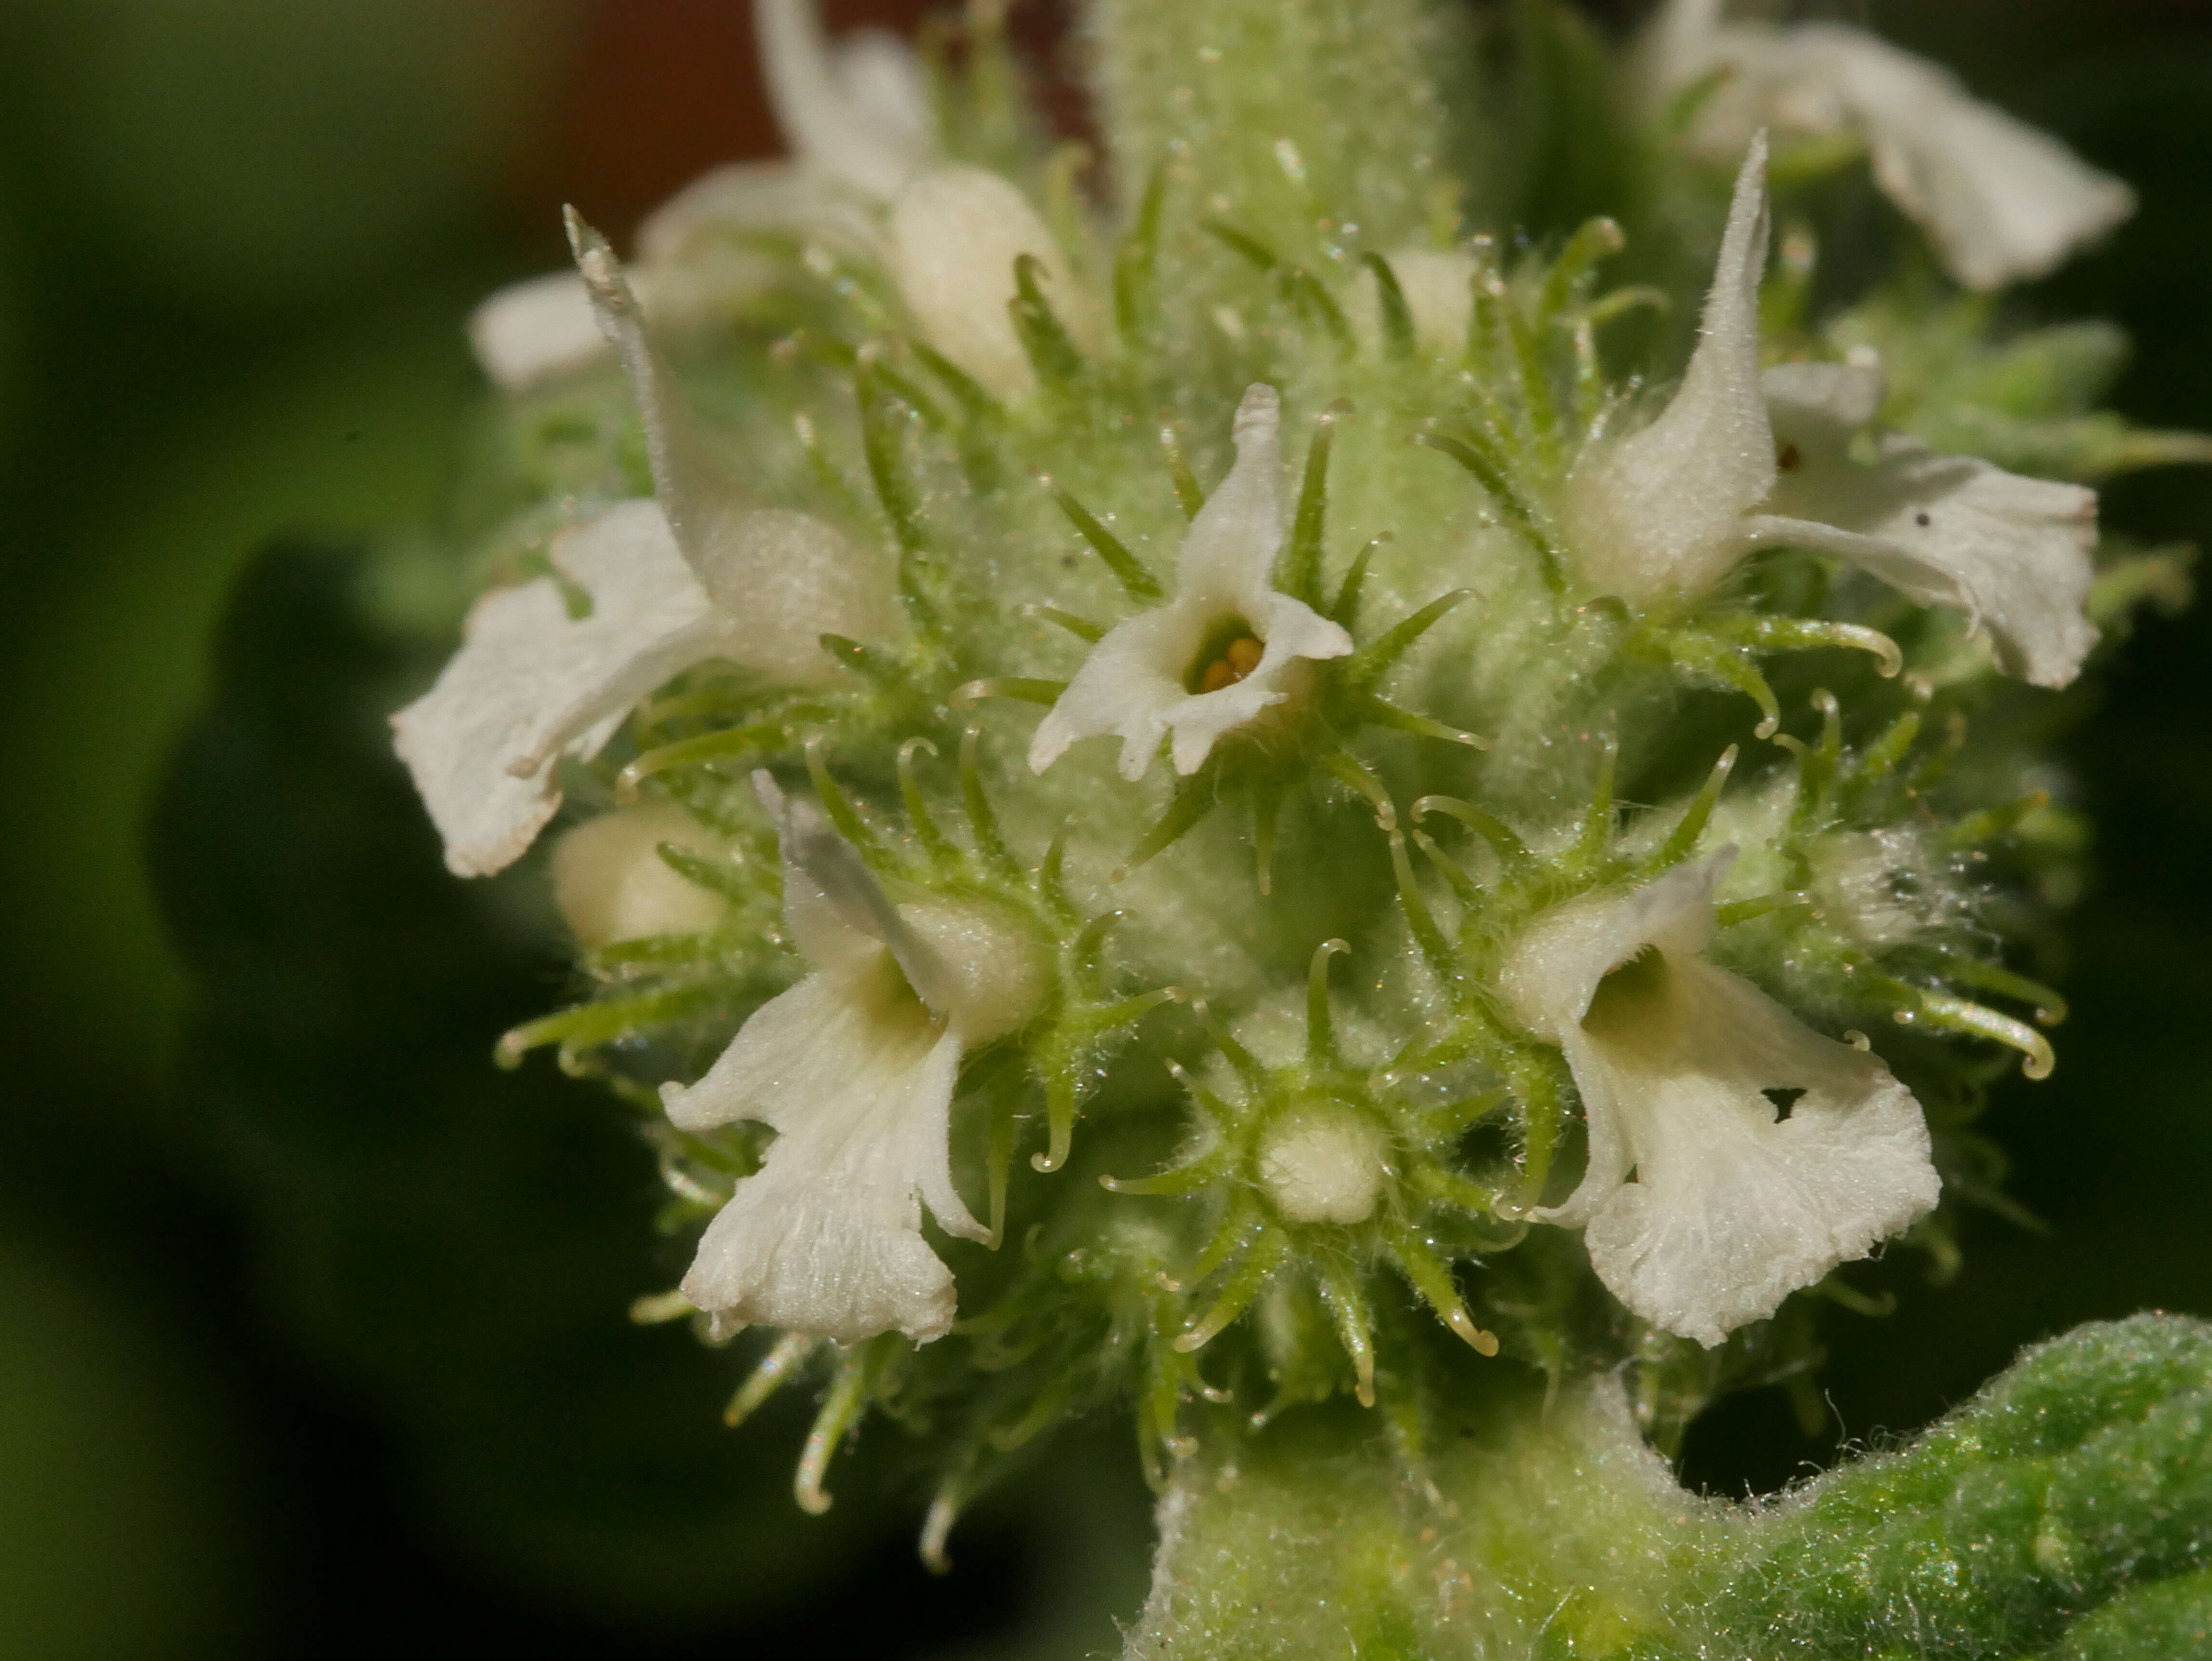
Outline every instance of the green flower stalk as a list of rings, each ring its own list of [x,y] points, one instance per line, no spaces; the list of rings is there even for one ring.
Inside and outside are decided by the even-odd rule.
[[[1413,0],[1102,0],[1087,21],[1105,153],[1042,139],[989,3],[925,60],[883,36],[833,44],[803,0],[759,0],[758,32],[793,160],[715,173],[648,221],[629,264],[572,212],[575,271],[494,295],[473,335],[505,401],[503,496],[459,650],[394,727],[457,875],[509,866],[556,819],[552,886],[576,943],[580,1001],[507,1036],[503,1062],[545,1045],[635,1109],[696,1251],[678,1287],[641,1302],[750,1356],[730,1419],[806,1380],[822,1391],[796,1493],[818,1511],[836,1451],[872,1415],[919,1436],[939,1472],[922,1549],[937,1564],[961,1508],[1056,1425],[1126,1407],[1164,1506],[1161,1580],[1132,1654],[1333,1653],[1334,1629],[1249,1627],[1262,1581],[1340,1609],[1358,1653],[1874,1653],[1875,1618],[1799,1631],[1752,1607],[1746,1565],[1828,1499],[1760,1513],[1692,1500],[1666,1471],[1686,1422],[1717,1394],[1810,1367],[1820,1302],[1864,1305],[1846,1267],[1898,1242],[1949,1262],[1954,1208],[1993,1198],[1992,1151],[1969,1127],[2008,1050],[2041,1077],[2063,1001],[2017,967],[2080,839],[2045,753],[2053,701],[2179,561],[2100,542],[2090,479],[2204,448],[2090,414],[2066,330],[2008,338],[1914,270],[1814,307],[1821,192],[1863,155],[1960,283],[1981,289],[2042,271],[2125,215],[2126,191],[1966,94],[1943,72],[1852,29],[1722,22],[1716,4],[1673,3],[1614,62],[1550,5],[1522,7],[1513,39],[1618,125],[1614,216],[1558,228],[1486,216],[1528,133],[1479,23]],[[1984,1622],[1965,1655],[2057,1630]],[[2201,1357],[2201,1333],[2140,1340]]]

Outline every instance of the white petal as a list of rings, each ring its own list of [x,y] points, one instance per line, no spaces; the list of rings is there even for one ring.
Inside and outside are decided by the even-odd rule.
[[[1032,937],[999,908],[988,904],[930,900],[895,908],[854,849],[813,801],[785,797],[765,769],[753,774],[753,788],[777,827],[782,864],[784,913],[793,943],[817,967],[844,970],[888,951],[909,989],[937,1015],[945,1016],[969,1044],[987,1042],[1025,1024],[1044,1001],[1050,977]]]
[[[591,598],[591,616],[572,621],[557,584],[546,577],[483,596],[466,619],[463,643],[428,692],[392,717],[396,745],[445,842],[447,867],[458,875],[489,875],[519,857],[560,805],[556,760],[563,751],[588,757],[596,753],[636,699],[718,648],[707,598],[678,554],[665,520],[653,502],[631,502],[562,532],[551,549],[554,565]]]
[[[1832,83],[1868,135],[1877,179],[1900,208],[1923,224],[1953,274],[1970,288],[1987,289],[2044,276],[2080,247],[2098,240],[2132,214],[2136,198],[2124,183],[2087,166],[2057,141],[1969,94],[1948,71],[1863,31],[1839,25],[1807,25],[1796,31],[1808,72]]]
[[[744,1179],[709,1226],[681,1289],[696,1305],[747,1321],[856,1342],[893,1329],[921,1343],[945,1335],[955,1313],[951,1275],[921,1235],[921,1197],[947,1232],[977,1239],[988,1238],[953,1189],[949,1167],[949,1114],[962,1050],[957,1034],[927,1015],[884,953],[872,965],[816,972],[757,1012],[703,1080],[687,1089],[664,1088],[671,1121],[692,1130],[750,1118],[779,1131],[758,1172]]]
[[[1559,1043],[1580,1026],[1605,976],[1649,946],[1692,955],[1702,950],[1713,928],[1712,895],[1739,852],[1729,845],[1696,862],[1678,867],[1630,891],[1604,891],[1545,913],[1510,952],[1500,972],[1499,988],[1516,1020],[1539,1036]]]
[[[1086,296],[1044,222],[1015,186],[997,174],[970,166],[945,166],[917,176],[900,192],[891,207],[887,231],[891,274],[928,343],[986,388],[1001,396],[1018,396],[1034,386],[1034,372],[1007,310],[1017,294],[1015,264],[1024,254],[1041,261],[1041,289],[1059,319],[1079,344],[1096,346],[1097,330]]]
[[[1119,770],[1127,780],[1141,778],[1168,727],[1167,713],[1189,699],[1182,678],[1188,664],[1203,645],[1209,618],[1196,609],[1170,605],[1134,616],[1115,627],[1093,647],[1074,678],[1036,729],[1028,759],[1033,770],[1041,773],[1080,738],[1116,733],[1123,739]]]
[[[900,907],[899,916],[931,959],[933,975],[925,995],[933,1011],[948,1016],[966,1045],[973,1048],[1020,1028],[1042,1007],[1052,989],[1053,973],[1035,935],[1004,910],[988,903],[923,900]]]
[[[1606,1098],[1625,1128],[1637,1179],[1615,1189],[1590,1218],[1585,1241],[1599,1277],[1631,1310],[1668,1331],[1713,1346],[1735,1328],[1771,1314],[1785,1297],[1908,1226],[1936,1204],[1940,1187],[1918,1104],[1875,1057],[1812,1032],[1753,986],[1698,958],[1668,953],[1661,1001],[1615,1029],[1592,1019],[1576,1074],[1586,1103]],[[1802,1090],[1784,1119],[1764,1091]]]
[[[855,540],[822,519],[785,509],[759,508],[738,510],[717,521],[692,563],[715,602],[723,633],[722,654],[786,686],[802,687],[841,684],[848,673],[819,646],[822,635],[831,634],[863,643],[896,646],[907,636],[891,562],[880,549]]]
[[[1771,366],[1761,376],[1761,392],[1773,430],[1778,451],[1784,445],[1810,445],[1824,452],[1846,447],[1857,431],[1875,420],[1886,393],[1883,371],[1872,361],[1842,363],[1792,362]]]
[[[1638,36],[1632,55],[1632,74],[1649,118],[1662,115],[1672,99],[1714,67],[1717,40],[1726,0],[1664,0]]]
[[[1209,496],[1188,530],[1177,557],[1177,598],[1240,605],[1266,588],[1285,535],[1281,497],[1280,400],[1273,386],[1255,383],[1247,388],[1236,411],[1231,433],[1237,458],[1228,475]]]
[[[1745,553],[1741,520],[1766,495],[1776,474],[1773,446],[1759,386],[1759,289],[1768,249],[1764,138],[1755,142],[1739,176],[1713,284],[1705,310],[1700,340],[1672,402],[1650,425],[1624,439],[1601,442],[1578,461],[1566,487],[1566,536],[1577,575],[1585,587],[1641,604],[1670,593],[1697,595],[1711,587]]]
[[[839,40],[834,49],[836,74],[848,106],[859,113],[885,148],[902,153],[920,163],[936,149],[936,119],[924,66],[905,38],[889,29],[868,27],[854,31]]]
[[[1205,763],[1215,744],[1230,733],[1245,726],[1289,696],[1258,669],[1245,679],[1212,693],[1188,697],[1168,712],[1172,765],[1180,776],[1195,773]]]
[[[896,39],[875,30],[847,45],[834,56],[812,0],[755,0],[755,22],[770,101],[791,149],[809,167],[879,200],[890,198],[928,155],[933,144],[933,125],[918,62]]]
[[[1777,128],[1795,134],[1827,135],[1850,125],[1850,115],[1836,89],[1816,75],[1807,75],[1796,31],[1762,21],[1717,21],[1723,6],[1709,0],[1692,0],[1664,10],[1641,38],[1631,64],[1631,80],[1648,119],[1663,120],[1680,95],[1710,80],[1701,91],[1686,140],[1698,155],[1719,162],[1740,155],[1762,131]]]
[[[1749,522],[1754,540],[1814,547],[1853,562],[1920,602],[1960,608],[1990,629],[2006,668],[2036,684],[2057,688],[2071,682],[2099,636],[2082,610],[2093,574],[2096,497],[2089,489],[2014,475],[1978,459],[1942,456],[1900,434],[1882,435],[1871,464],[1861,465],[1849,453],[1853,417],[1869,403],[1864,387],[1874,371],[1846,366],[1797,365],[1769,372],[1777,441],[1792,465],[1783,472],[1769,504],[1773,513]]]
[[[743,494],[719,460],[707,452],[680,389],[647,331],[644,313],[620,263],[604,237],[571,208],[566,210],[567,228],[579,270],[601,331],[622,362],[641,414],[657,495],[685,557],[694,560],[710,540],[715,523],[743,506]]]
[[[1529,1031],[1559,1045],[1574,1067],[1586,1043],[1581,1025],[1606,975],[1652,945],[1688,957],[1701,951],[1713,928],[1712,893],[1737,854],[1733,846],[1722,848],[1704,861],[1680,867],[1628,893],[1602,893],[1546,913],[1510,950],[1500,970],[1499,990],[1516,1019]],[[1565,1202],[1536,1214],[1545,1220],[1571,1226],[1583,1225],[1626,1179],[1633,1161],[1625,1132],[1609,1098],[1585,1098],[1589,1150],[1584,1178]]]
[[[823,520],[793,512],[755,507],[720,459],[708,451],[675,379],[647,332],[642,312],[606,241],[571,211],[568,225],[582,277],[601,326],[621,359],[641,415],[658,495],[683,554],[715,603],[723,630],[720,654],[787,686],[836,684],[843,672],[818,644],[824,633],[873,643],[896,642],[904,632],[892,569],[882,551],[856,543]]]
[[[564,833],[554,846],[550,861],[556,904],[573,935],[590,947],[661,935],[699,933],[714,928],[727,910],[723,896],[692,882],[672,867],[658,851],[665,843],[707,858],[720,852],[710,833],[689,814],[672,803],[653,803],[601,815]]]
[[[572,271],[525,280],[499,289],[481,302],[470,319],[469,335],[477,363],[497,386],[508,392],[526,392],[605,361],[609,355],[582,283]]]
[[[1173,733],[1172,761],[1179,774],[1195,773],[1218,739],[1297,693],[1303,683],[1302,661],[1346,656],[1354,648],[1348,633],[1295,599],[1268,589],[1244,604],[1190,603],[1182,597],[1120,624],[1099,642],[1034,733],[1029,760],[1034,771],[1042,772],[1078,739],[1114,733],[1123,739],[1119,771],[1132,782],[1143,776],[1164,734]],[[1191,693],[1185,685],[1201,649],[1233,618],[1250,628],[1264,648],[1260,661],[1245,678],[1212,692]]]
[[[726,325],[734,308],[775,287],[788,275],[786,264],[749,241],[746,233],[776,232],[823,244],[841,252],[879,259],[879,238],[864,202],[819,173],[787,161],[730,163],[712,170],[679,192],[641,222],[636,239],[636,262],[631,274],[656,333],[678,335]]]

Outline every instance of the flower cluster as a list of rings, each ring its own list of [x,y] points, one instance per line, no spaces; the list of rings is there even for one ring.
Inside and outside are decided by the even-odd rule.
[[[831,1376],[799,1482],[816,1506],[830,1453],[871,1403],[934,1427],[945,1469],[927,1548],[1011,1451],[1086,1406],[1134,1398],[1149,1463],[1346,1389],[1415,1447],[1424,1392],[1501,1353],[1562,1375],[1636,1357],[1698,1400],[1765,1366],[1759,1323],[1898,1236],[1944,1247],[1942,1200],[1986,1193],[1984,1147],[1966,1130],[1996,1040],[2047,1071],[2051,995],[2006,964],[1997,932],[2063,838],[2038,768],[1983,716],[2073,683],[2137,581],[2099,541],[2094,493],[1923,435],[1961,411],[1899,396],[1941,368],[1886,289],[1816,319],[1789,267],[1771,280],[1767,135],[1850,135],[1962,283],[1979,288],[2039,272],[2125,214],[2127,194],[1919,62],[1854,30],[1721,23],[1716,4],[1671,3],[1630,58],[1685,201],[1715,151],[1740,159],[1693,350],[1671,366],[1650,305],[1698,299],[1597,283],[1624,230],[1604,219],[1528,253],[1453,217],[1265,216],[1306,164],[1285,137],[1264,189],[1204,135],[1148,149],[1140,123],[1112,157],[1118,204],[1082,196],[1077,152],[1042,153],[998,100],[1017,72],[985,7],[955,64],[869,35],[833,46],[803,0],[759,0],[758,30],[793,161],[713,173],[647,222],[629,265],[572,213],[575,271],[495,295],[474,332],[486,370],[506,391],[520,502],[457,654],[394,728],[457,875],[505,867],[570,805],[551,866],[589,995],[508,1037],[507,1058],[547,1043],[635,1104],[697,1248],[678,1289],[641,1309],[696,1317],[710,1340],[775,1331],[732,1416],[817,1363]]]

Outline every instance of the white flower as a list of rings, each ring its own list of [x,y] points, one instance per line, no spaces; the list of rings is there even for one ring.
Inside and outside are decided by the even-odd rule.
[[[550,563],[591,602],[590,615],[572,619],[560,585],[550,576],[486,593],[465,623],[463,644],[428,692],[392,717],[397,746],[444,841],[446,863],[457,876],[490,875],[522,855],[562,802],[556,762],[564,753],[588,759],[604,746],[633,703],[677,672],[716,651],[718,630],[708,596],[687,567],[654,503],[632,501],[561,532],[551,543]]]
[[[825,36],[812,0],[755,0],[755,26],[771,104],[792,155],[789,161],[729,164],[702,176],[647,219],[639,229],[636,289],[659,327],[679,329],[711,319],[724,306],[772,281],[774,267],[741,241],[747,232],[782,231],[871,253],[877,240],[869,210],[888,201],[937,151],[937,135],[921,68],[908,45],[885,30],[861,29],[833,45]],[[571,272],[511,284],[485,299],[471,319],[469,332],[479,362],[495,384],[512,392],[542,386],[605,360],[586,291]]]
[[[659,499],[623,502],[556,535],[550,563],[588,602],[589,615],[573,618],[559,585],[549,576],[484,595],[467,618],[462,646],[428,692],[393,717],[398,748],[445,840],[447,865],[458,875],[490,874],[520,855],[558,807],[557,759],[564,753],[587,759],[602,749],[632,704],[678,673],[708,659],[726,659],[782,687],[833,684],[843,672],[818,643],[825,633],[865,642],[896,641],[903,629],[891,570],[884,557],[807,514],[753,506],[695,433],[680,394],[645,333],[638,306],[603,240],[572,220],[580,264],[599,319],[629,372],[644,420]]]
[[[1179,553],[1175,593],[1165,605],[1122,622],[1101,639],[1035,733],[1028,760],[1041,773],[1079,739],[1111,733],[1122,739],[1120,773],[1133,782],[1144,775],[1164,735],[1172,733],[1172,764],[1181,775],[1197,771],[1218,740],[1304,691],[1310,673],[1309,662],[1348,655],[1354,645],[1346,630],[1271,586],[1271,573],[1283,538],[1278,395],[1268,385],[1254,385],[1244,393],[1233,424],[1236,464],[1194,520]]]
[[[1632,435],[1594,440],[1568,479],[1562,515],[1568,559],[1583,587],[1640,605],[1701,599],[1754,549],[1784,545],[1817,549],[1855,563],[1923,603],[1954,606],[1990,627],[2007,668],[2042,686],[2067,684],[2097,636],[2081,610],[2089,581],[2095,496],[2082,488],[2021,478],[1974,459],[1940,456],[1897,434],[1881,436],[1870,466],[1851,459],[1851,435],[1872,419],[1881,393],[1880,374],[1869,365],[1788,365],[1761,373],[1757,295],[1768,240],[1763,141],[1757,141],[1741,173],[1698,342],[1680,387],[1660,417]]]
[[[1870,362],[1784,365],[1768,369],[1761,382],[1778,447],[1781,473],[1766,508],[1790,525],[1764,531],[1761,536],[1838,554],[1922,603],[1957,608],[1989,629],[2006,670],[2035,684],[2058,688],[2071,682],[2099,636],[2082,611],[2093,575],[2098,498],[2088,488],[2014,475],[1979,459],[1940,455],[1899,433],[1875,435],[1870,464],[1853,460],[1850,442],[1881,405],[1884,384],[1879,367]]]
[[[1015,186],[997,173],[965,165],[937,167],[914,179],[891,204],[886,231],[888,267],[927,343],[986,388],[1005,398],[1019,395],[1035,386],[1035,371],[1008,311],[1018,293],[1015,265],[1026,255],[1041,265],[1041,290],[1060,322],[1086,350],[1100,346],[1099,320],[1049,228]]]
[[[988,1240],[952,1183],[949,1152],[951,1103],[963,1050],[1020,1026],[1039,1005],[1042,975],[1033,945],[1003,922],[974,907],[893,906],[848,844],[811,803],[785,800],[764,772],[754,785],[777,822],[783,861],[787,928],[812,972],[754,1013],[702,1080],[661,1092],[672,1123],[693,1132],[750,1119],[777,1131],[763,1160],[709,1224],[680,1289],[693,1305],[728,1323],[758,1323],[854,1343],[893,1329],[921,1343],[945,1335],[956,1312],[952,1277],[921,1232],[921,1203],[948,1234]]]
[[[1970,288],[1989,289],[2041,276],[2130,216],[2136,202],[2126,185],[2085,164],[2057,142],[1970,95],[1949,71],[1855,27],[1827,23],[1724,22],[1725,0],[1669,0],[1646,33],[1639,56],[1648,101],[1656,109],[1716,70],[1728,73],[1698,114],[1692,137],[1707,154],[1734,155],[1757,129],[1768,126],[1813,135],[1850,132],[1863,137],[1881,188],[1928,232],[1951,273]]]
[[[1729,849],[1631,891],[1589,896],[1541,916],[1510,949],[1499,983],[1509,1005],[1528,1029],[1562,1047],[1583,1099],[1589,1142],[1586,1175],[1565,1204],[1534,1214],[1539,1220],[1587,1228],[1587,1247],[1598,1276],[1631,1311],[1667,1330],[1711,1347],[1735,1328],[1771,1314],[1785,1297],[1911,1224],[1936,1203],[1940,1184],[1916,1099],[1875,1056],[1810,1031],[1772,999],[1701,955],[1714,925],[1712,891],[1735,854]]]
[[[704,826],[673,803],[654,802],[604,814],[568,831],[554,844],[550,864],[556,904],[570,932],[585,946],[599,946],[660,935],[699,933],[714,928],[726,910],[724,897],[681,875],[659,853],[666,843],[707,859],[722,853]]]

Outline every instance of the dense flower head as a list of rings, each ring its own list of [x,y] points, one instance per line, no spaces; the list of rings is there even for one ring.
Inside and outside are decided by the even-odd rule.
[[[1881,287],[1816,314],[1802,271],[1774,270],[1769,136],[1848,128],[1965,283],[2033,275],[2118,216],[2109,184],[1871,36],[1722,23],[1713,6],[1674,5],[1623,63],[1660,105],[1705,80],[1705,115],[1640,138],[1664,195],[1557,236],[1519,240],[1441,166],[1443,103],[1374,113],[1299,106],[1305,137],[1240,149],[1205,71],[1163,100],[1127,27],[1105,37],[1109,167],[1046,150],[998,100],[1019,72],[984,6],[957,54],[923,63],[883,39],[834,43],[801,0],[761,0],[758,27],[793,161],[703,180],[645,227],[632,261],[572,214],[576,273],[495,295],[476,330],[532,494],[442,676],[394,724],[456,874],[497,871],[566,812],[551,869],[587,986],[578,1006],[510,1034],[507,1058],[542,1043],[656,1112],[648,1135],[697,1242],[672,1299],[714,1338],[774,1329],[733,1415],[811,1367],[834,1377],[799,1478],[817,1507],[829,1454],[872,1402],[932,1431],[945,1470],[927,1547],[1012,1447],[1092,1406],[1133,1402],[1148,1469],[1335,1394],[1405,1415],[1468,1367],[1644,1368],[1646,1409],[1668,1423],[1749,1374],[1751,1350],[1814,1342],[1777,1316],[1895,1239],[1948,1245],[1948,1178],[1980,1157],[1961,1126],[2004,1045],[2042,1074],[2058,1003],[2004,942],[2067,841],[2018,712],[2075,681],[2129,590],[2081,477],[1968,443],[2072,412],[1928,402],[1945,353],[1996,350],[1981,335],[1911,327],[1925,288]],[[1603,264],[1644,234],[1713,222],[1693,283],[1606,287]],[[1389,157],[1432,188],[1328,198]]]

